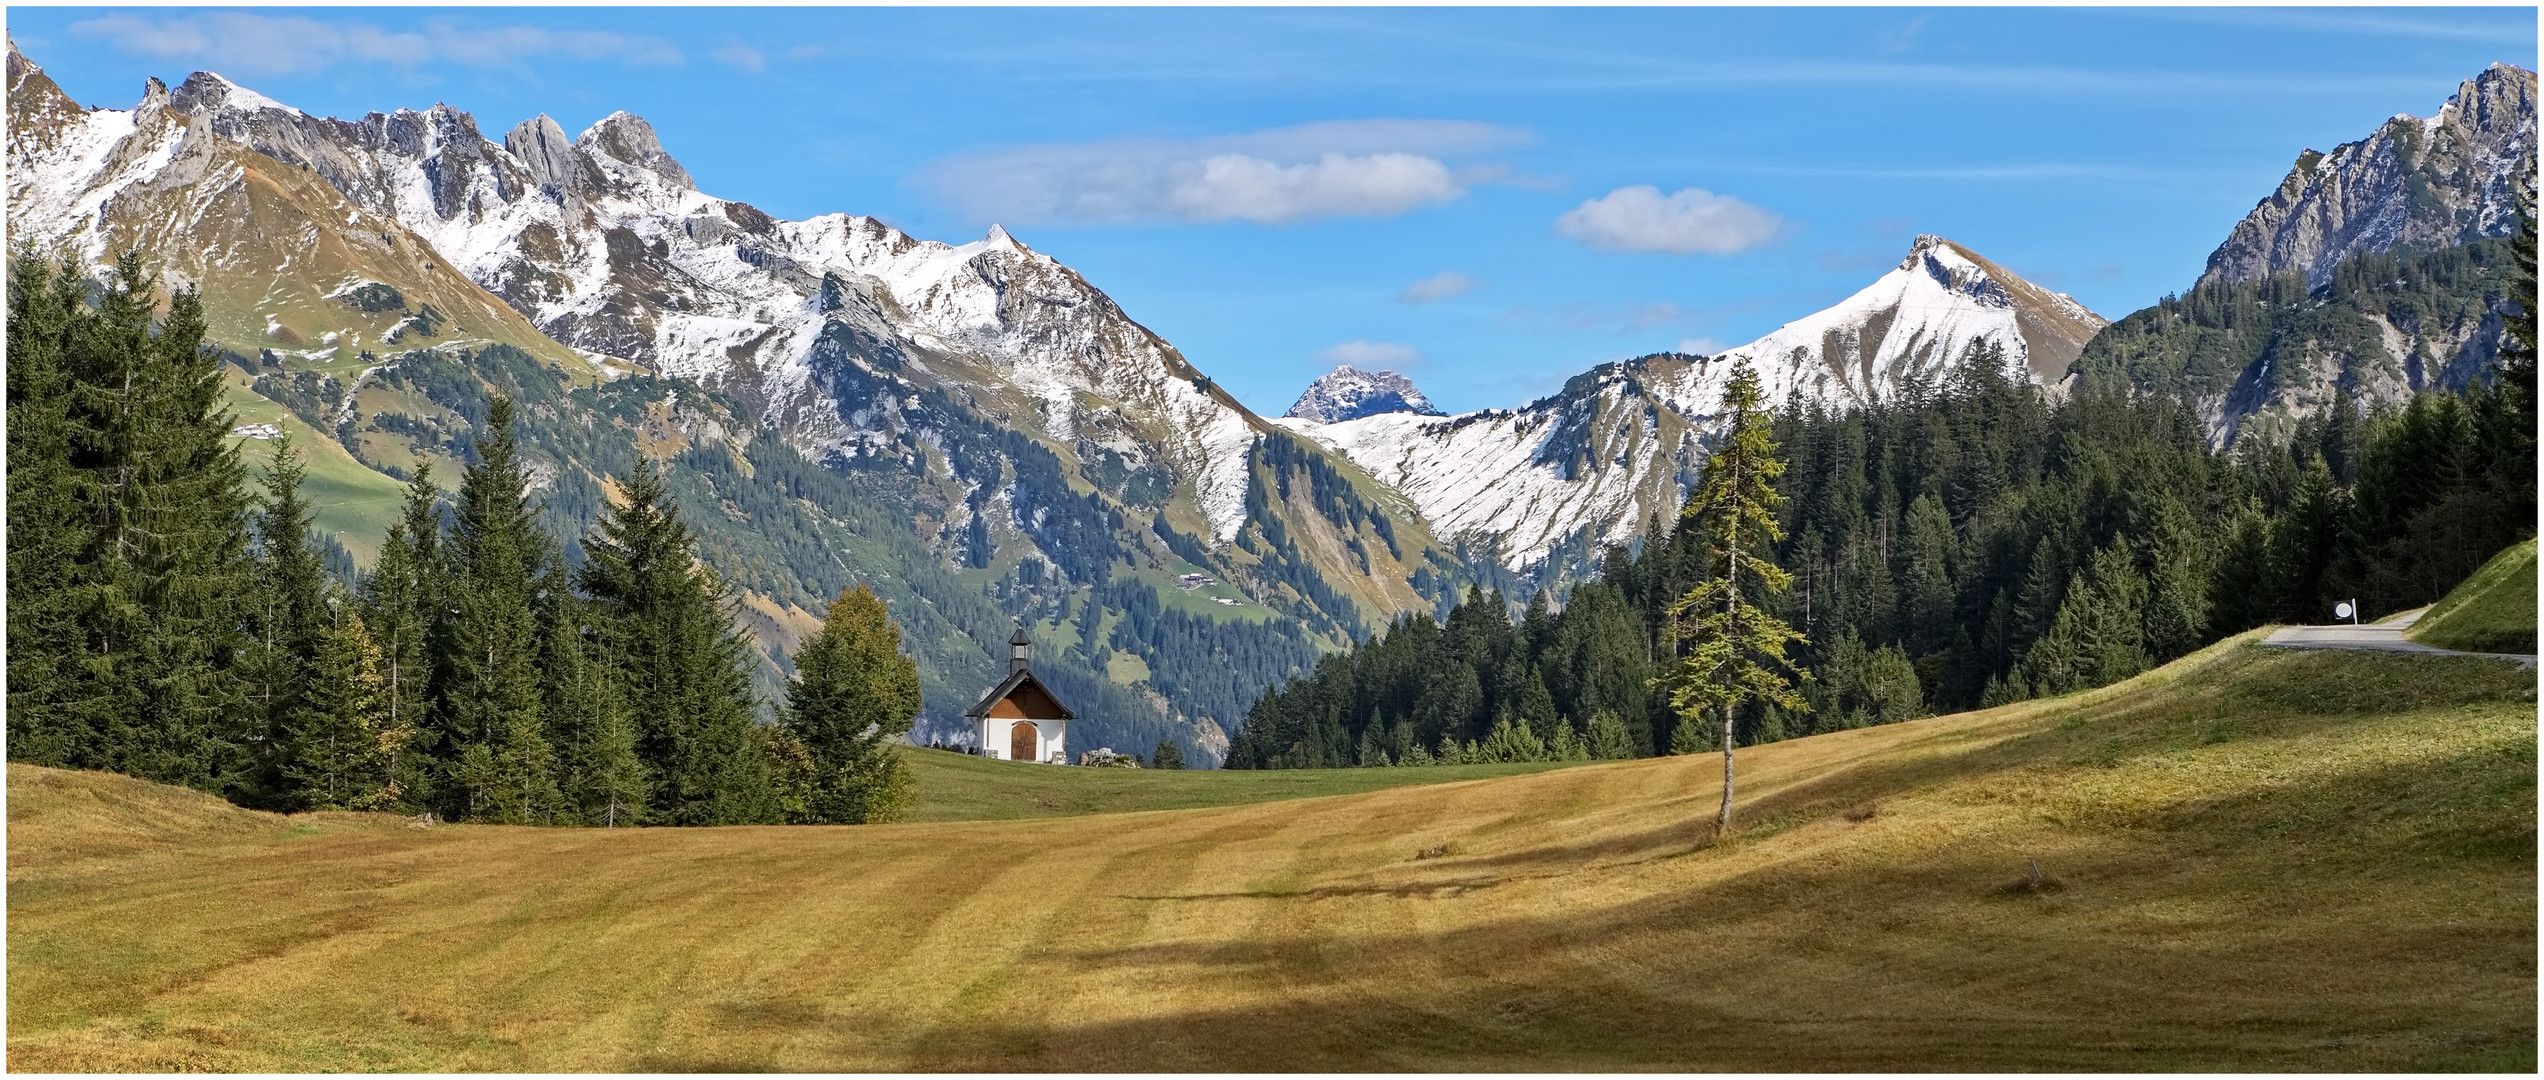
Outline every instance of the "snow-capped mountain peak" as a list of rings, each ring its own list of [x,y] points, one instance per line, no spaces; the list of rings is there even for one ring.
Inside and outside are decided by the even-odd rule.
[[[2089,339],[2109,322],[2068,296],[2039,287],[1959,244],[1937,235],[1920,235],[1899,265],[1860,291],[1830,307],[1790,322],[1754,342],[1726,351],[1724,359],[1748,359],[1760,371],[1768,402],[1781,402],[1791,393],[1841,406],[1872,405],[1909,381],[1933,385],[1975,340],[1996,343],[2039,384],[2056,386]],[[1706,363],[1686,367],[1682,377],[1653,387],[1691,417],[1716,413],[1721,386],[1728,379],[1732,364]]]
[[[2086,342],[2107,322],[2067,296],[2042,289],[1949,239],[1918,236],[1900,264],[1854,295],[1717,357],[1661,354],[1599,368],[1571,380],[1560,392],[1515,410],[1490,410],[1437,419],[1379,413],[1333,422],[1280,421],[1339,450],[1373,475],[1409,496],[1440,537],[1494,544],[1507,568],[1553,578],[1589,565],[1603,546],[1632,539],[1654,515],[1674,515],[1701,465],[1706,441],[1720,425],[1721,393],[1740,359],[1756,365],[1771,406],[1793,394],[1840,409],[1885,401],[1910,380],[1937,383],[1974,340],[1992,342],[2042,384],[2057,385]]]
[[[1441,415],[1408,377],[1391,370],[1366,372],[1344,364],[1311,383],[1283,417],[1327,424],[1390,413],[1407,413],[1426,416]]]
[[[591,154],[614,179],[629,179],[619,166],[644,172],[668,182],[680,190],[695,191],[695,183],[686,171],[663,149],[656,131],[642,118],[623,110],[612,113],[598,121],[576,138],[574,146]]]
[[[296,116],[306,116],[300,110],[249,89],[217,73],[205,71],[197,73],[187,81],[194,85],[195,93],[202,98],[219,101],[231,108],[243,111],[274,111]]]

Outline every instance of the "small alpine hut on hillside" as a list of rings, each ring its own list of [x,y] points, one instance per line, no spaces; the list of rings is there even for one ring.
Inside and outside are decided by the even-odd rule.
[[[1011,673],[964,715],[973,721],[983,755],[996,759],[1066,764],[1065,737],[1067,724],[1075,715],[1029,669],[1030,640],[1021,626],[1011,638]]]

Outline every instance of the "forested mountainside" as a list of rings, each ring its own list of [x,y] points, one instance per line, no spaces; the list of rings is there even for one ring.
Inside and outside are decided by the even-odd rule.
[[[2503,316],[2518,305],[2511,240],[2488,239],[2437,250],[2366,251],[2336,263],[2322,282],[2309,288],[2305,275],[2293,269],[2241,280],[2205,279],[2186,292],[2123,318],[2095,338],[2075,363],[2079,373],[2179,396],[2196,404],[2213,442],[2227,446],[2248,433],[2284,440],[2302,419],[2332,417],[2336,403],[2352,410],[2399,407],[2423,389],[2460,389],[2489,369],[2503,345]]]
[[[1600,367],[1528,407],[1427,420],[1395,412],[1335,423],[1289,421],[1412,498],[1439,536],[1495,545],[1494,558],[1537,582],[1557,585],[1589,570],[1600,547],[1630,539],[1656,514],[1673,514],[1701,460],[1721,382],[1737,358],[1756,362],[1772,402],[1797,394],[1832,408],[1872,406],[1913,385],[1933,386],[1974,337],[2003,345],[2035,383],[2058,387],[2076,371],[2124,366],[2142,387],[2190,394],[2213,441],[2225,446],[2250,422],[2282,438],[2295,420],[2319,415],[2343,386],[2357,399],[2396,403],[2421,386],[2458,386],[2498,348],[2495,248],[2476,248],[2468,258],[2430,254],[2514,231],[2518,179],[2534,173],[2534,72],[2498,64],[2467,82],[2434,118],[2397,117],[2369,138],[2323,155],[2307,150],[2280,189],[2262,201],[2219,248],[2192,296],[2131,316],[2130,326],[2105,334],[2105,319],[1942,237],[1920,237],[1902,264],[1854,296],[1716,358],[1660,356]],[[2386,265],[2358,262],[2349,278],[2333,280],[2346,259],[2425,254],[2373,283],[2358,275]],[[2214,325],[2218,305],[2238,306],[2240,328],[2267,308],[2273,324],[2261,334]],[[2224,331],[2213,338],[2168,330],[2192,310],[2191,323]],[[2265,283],[2275,274],[2296,274],[2298,285]],[[2308,300],[2309,289],[2335,288],[2331,297]]]
[[[2061,399],[2019,379],[2000,350],[1976,342],[1941,386],[1841,413],[1790,405],[1774,418],[1774,440],[1788,460],[1776,560],[1796,581],[1768,606],[1802,633],[1803,712],[1750,703],[1737,721],[1745,744],[2101,686],[2263,621],[2326,621],[2334,599],[2359,598],[2369,618],[2434,599],[2497,550],[2534,531],[2536,417],[2533,348],[2512,349],[2488,382],[2422,393],[2403,408],[2296,422],[2285,439],[2247,438],[2230,453],[2212,448],[2198,414],[2180,398],[2089,375]],[[1541,592],[1515,620],[1511,598],[1476,590],[1440,624],[1414,617],[1258,701],[1233,741],[1231,767],[1272,768],[1623,756],[1714,748],[1721,735],[1677,718],[1647,683],[1664,658],[1664,611],[1701,573],[1693,529],[1671,527],[1608,551],[1598,579],[1578,586],[1559,609]],[[2530,233],[2520,279],[2531,298],[2534,260]],[[2515,333],[2534,335],[2531,313]]]
[[[2363,140],[2341,144],[2327,154],[2306,148],[2278,188],[2260,202],[2211,255],[2200,283],[2245,281],[2285,272],[2299,273],[2309,288],[2326,284],[2339,264],[2357,254],[2405,249],[2432,250],[2511,234],[2515,229],[2520,186],[2535,174],[2536,162],[2536,73],[2500,62],[2464,83],[2435,115],[2425,118],[2399,114]]]
[[[921,664],[930,730],[945,731],[995,675],[1004,640],[1021,620],[1050,644],[1040,670],[1089,715],[1082,739],[1142,748],[1171,737],[1212,759],[1228,723],[1263,684],[1404,609],[1432,610],[1477,576],[1460,553],[1437,545],[1410,504],[1335,455],[1287,439],[1239,406],[1072,272],[1003,235],[960,248],[914,240],[864,218],[785,223],[697,193],[639,119],[614,115],[573,143],[536,121],[497,147],[454,109],[318,119],[204,73],[170,93],[154,82],[137,110],[81,109],[11,45],[11,234],[101,267],[115,251],[143,249],[172,282],[198,288],[211,342],[230,356],[226,395],[251,434],[296,433],[310,458],[319,529],[361,563],[373,557],[397,509],[399,481],[427,462],[447,478],[467,464],[491,394],[516,396],[532,481],[569,556],[638,453],[665,456],[708,563],[734,582],[771,691],[816,610],[850,580],[867,581],[893,602]]]

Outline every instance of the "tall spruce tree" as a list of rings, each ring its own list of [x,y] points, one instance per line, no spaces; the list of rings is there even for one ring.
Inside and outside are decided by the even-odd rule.
[[[292,697],[291,711],[278,729],[278,765],[286,807],[304,810],[382,810],[397,805],[401,797],[394,770],[409,733],[388,723],[382,695],[381,653],[348,596],[334,606],[335,618],[319,630],[313,654],[304,668],[305,683]]]
[[[434,634],[446,622],[447,600],[441,550],[442,521],[437,508],[440,494],[431,481],[431,462],[422,460],[407,488],[400,520],[389,528],[373,571],[364,579],[358,607],[380,655],[380,700],[385,727],[405,734],[392,765],[400,805],[438,806],[439,772],[433,753],[436,736],[427,725],[434,699]]]
[[[557,820],[564,807],[555,783],[553,754],[544,730],[539,680],[535,574],[545,559],[547,540],[538,528],[528,494],[528,478],[515,441],[513,404],[499,395],[475,443],[477,461],[463,473],[450,541],[449,585],[453,610],[444,644],[447,675],[440,694],[441,734],[458,755],[450,810],[470,818],[513,823],[545,823]]]
[[[922,703],[916,663],[900,653],[901,635],[883,602],[862,583],[842,593],[830,607],[820,631],[806,639],[796,658],[783,723],[803,744],[814,768],[807,817],[812,822],[843,824],[893,820],[905,810],[913,782],[904,761],[892,745],[912,728]]]
[[[1723,777],[1717,830],[1729,829],[1734,803],[1735,707],[1747,701],[1764,701],[1796,713],[1808,708],[1792,686],[1795,673],[1784,647],[1803,638],[1759,603],[1789,586],[1792,577],[1765,555],[1768,545],[1783,538],[1777,515],[1783,501],[1774,484],[1786,468],[1769,433],[1757,374],[1745,360],[1739,363],[1724,391],[1722,409],[1731,420],[1682,515],[1682,532],[1694,533],[1706,575],[1668,608],[1669,636],[1677,654],[1657,684],[1667,690],[1671,707],[1686,721],[1711,710],[1719,714]]]
[[[696,560],[696,545],[653,461],[642,458],[620,485],[625,503],[613,506],[584,544],[588,558],[579,575],[627,707],[636,718],[637,751],[652,782],[647,815],[658,823],[692,825],[751,823],[775,820],[779,813],[764,752],[753,735],[755,709],[746,648],[730,624],[728,597],[722,582]]]
[[[560,786],[575,819],[585,824],[614,828],[642,823],[646,784],[643,766],[636,756],[634,725],[625,707],[612,671],[597,658],[589,604],[573,591],[561,554],[551,551],[540,579],[540,669],[547,736],[558,757]]]
[[[27,521],[34,536],[11,539],[13,591],[21,558],[31,572],[49,562],[56,581],[26,583],[35,595],[25,624],[11,611],[12,675],[20,647],[36,652],[27,702],[12,689],[11,753],[219,791],[247,772],[237,758],[248,710],[238,670],[243,606],[251,589],[243,468],[231,443],[217,359],[205,348],[201,303],[192,290],[178,290],[159,315],[155,280],[136,253],[121,256],[92,305],[73,265],[11,281],[11,363],[34,361],[27,380],[11,372],[12,420],[28,406],[32,498],[22,516],[13,457],[11,525]],[[66,452],[66,470],[45,462],[55,446]],[[34,736],[22,752],[14,736],[25,728]],[[35,706],[24,723],[14,714],[22,704]]]
[[[302,696],[337,673],[321,671],[323,641],[334,618],[326,603],[326,571],[308,533],[315,512],[301,492],[306,462],[288,434],[274,440],[272,461],[264,476],[265,493],[256,517],[255,586],[247,613],[248,649],[243,667],[249,685],[251,717],[241,743],[244,769],[236,781],[234,797],[250,805],[287,809],[304,804],[285,765],[291,730],[303,710]]]

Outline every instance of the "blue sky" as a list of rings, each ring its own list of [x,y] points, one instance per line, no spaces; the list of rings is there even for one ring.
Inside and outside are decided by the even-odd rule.
[[[451,102],[495,135],[542,111],[573,132],[617,108],[646,116],[705,191],[794,219],[837,210],[878,216],[922,237],[962,243],[1001,221],[1020,239],[1074,267],[1255,409],[1273,414],[1338,359],[1404,370],[1450,411],[1520,405],[1594,364],[1656,350],[1737,345],[1847,295],[1896,263],[1917,232],[1940,233],[2114,318],[2189,284],[2229,227],[2274,187],[2298,152],[2363,137],[2388,115],[2433,113],[2460,82],[2496,60],[2536,66],[2535,9],[678,9],[12,9],[9,34],[83,104],[130,107],[148,74],[171,82],[204,67],[311,112],[340,115]]]

